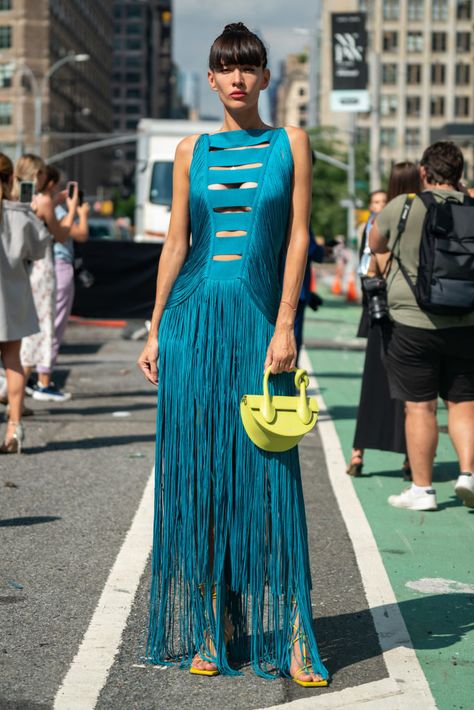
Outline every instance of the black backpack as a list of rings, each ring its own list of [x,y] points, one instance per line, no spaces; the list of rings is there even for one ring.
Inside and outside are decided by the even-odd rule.
[[[442,202],[438,202],[430,191],[418,195],[424,204],[427,211],[423,226],[416,283],[413,283],[399,257],[394,250],[406,224],[406,218],[415,196],[409,195],[404,207],[397,237],[392,252],[404,277],[412,290],[420,309],[433,314],[442,315],[463,315],[474,311],[474,200],[466,195],[463,203],[450,195]]]

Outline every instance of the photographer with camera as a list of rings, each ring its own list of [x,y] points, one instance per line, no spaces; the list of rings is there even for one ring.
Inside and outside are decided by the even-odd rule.
[[[420,175],[424,190],[419,196],[403,194],[390,202],[377,218],[369,236],[370,247],[376,254],[389,255],[391,267],[387,282],[389,312],[393,323],[387,346],[386,363],[391,395],[405,403],[407,448],[412,471],[413,485],[398,495],[391,495],[388,500],[392,506],[416,510],[437,510],[436,492],[432,487],[433,463],[438,441],[438,430],[436,414],[438,395],[446,401],[449,433],[459,460],[460,472],[455,487],[456,493],[467,506],[474,507],[474,203],[465,195],[460,184],[464,163],[460,149],[452,142],[440,141],[427,148],[421,158]]]

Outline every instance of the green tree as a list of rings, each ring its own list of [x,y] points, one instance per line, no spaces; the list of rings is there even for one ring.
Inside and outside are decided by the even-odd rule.
[[[348,198],[347,185],[347,173],[343,170],[317,159],[313,172],[313,200],[311,220],[312,227],[315,234],[324,236],[326,240],[331,239],[339,234],[346,234],[347,228],[347,210],[340,206],[340,201]],[[346,164],[348,159],[347,146],[342,140],[338,129],[334,127],[320,127],[310,131],[312,149],[337,159]],[[368,143],[356,140],[355,152],[356,166],[356,197],[367,205],[368,176],[367,172],[368,160]]]

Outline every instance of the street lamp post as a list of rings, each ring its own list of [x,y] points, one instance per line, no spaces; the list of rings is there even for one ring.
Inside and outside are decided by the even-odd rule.
[[[35,80],[36,89],[34,89],[35,95],[34,131],[35,141],[35,152],[40,155],[41,149],[42,125],[42,110],[44,94],[50,79],[53,74],[66,63],[80,63],[90,60],[90,55],[83,53],[71,53],[61,58],[50,67],[39,83]]]

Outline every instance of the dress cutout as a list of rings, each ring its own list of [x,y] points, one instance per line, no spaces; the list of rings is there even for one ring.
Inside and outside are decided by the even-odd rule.
[[[261,451],[248,439],[240,419],[239,405],[242,394],[261,392],[264,360],[273,332],[280,301],[292,187],[293,159],[285,129],[235,131],[199,136],[190,168],[190,212],[192,246],[168,300],[159,329],[159,374],[155,477],[155,516],[147,660],[159,664],[175,662],[186,668],[202,646],[207,633],[215,645],[215,663],[222,674],[238,673],[228,660],[224,637],[224,612],[230,616],[236,631],[229,650],[231,660],[249,660],[256,673],[266,678],[290,674],[292,625],[298,612],[314,670],[327,679],[328,674],[320,660],[313,631],[306,524],[297,448],[277,454]],[[274,393],[294,394],[293,376],[286,374],[271,378]],[[212,611],[212,589],[216,591],[216,615]],[[210,530],[214,532],[214,544],[209,546]],[[229,254],[230,260],[218,259]]]

